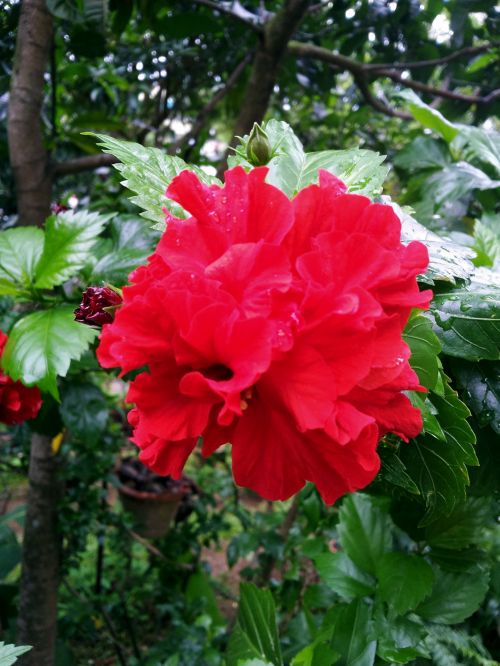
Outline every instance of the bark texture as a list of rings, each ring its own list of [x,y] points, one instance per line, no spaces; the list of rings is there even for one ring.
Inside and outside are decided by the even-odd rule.
[[[44,90],[44,76],[50,55],[53,31],[52,18],[48,11],[44,0],[22,0],[9,98],[8,121],[8,140],[11,165],[17,190],[19,224],[41,226],[49,212],[52,181],[48,154],[44,144],[41,122],[41,114]]]
[[[261,122],[267,110],[274,87],[276,83],[280,65],[287,50],[287,45],[303,18],[310,4],[310,0],[286,0],[283,7],[265,26],[260,38],[260,43],[255,55],[254,61],[243,104],[235,126],[234,135],[244,135],[250,131],[254,122]]]
[[[36,433],[32,436],[29,475],[29,487],[23,546],[22,573],[18,625],[18,643],[32,645],[33,649],[20,658],[19,663],[23,666],[53,666],[56,634],[57,602],[57,594],[59,579],[60,542],[57,529],[57,508],[60,492],[60,486],[57,480],[57,459],[52,453],[50,437]]]

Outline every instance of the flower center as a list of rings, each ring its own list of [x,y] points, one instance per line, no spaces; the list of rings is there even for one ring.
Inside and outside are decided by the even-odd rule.
[[[234,374],[232,370],[228,367],[222,364],[215,364],[213,365],[199,370],[203,376],[209,379],[216,381],[227,381],[233,378]]]

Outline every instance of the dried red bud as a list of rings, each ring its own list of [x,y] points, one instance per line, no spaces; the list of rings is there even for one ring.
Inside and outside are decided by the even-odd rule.
[[[101,326],[104,324],[113,322],[114,316],[114,311],[122,302],[121,296],[113,289],[109,287],[89,287],[83,294],[81,305],[74,311],[76,321],[82,323],[93,326]]]

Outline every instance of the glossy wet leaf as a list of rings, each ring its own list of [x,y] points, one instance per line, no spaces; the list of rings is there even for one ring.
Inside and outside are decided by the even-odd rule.
[[[431,304],[431,311],[433,318],[433,328],[439,339],[444,353],[471,361],[478,361],[483,359],[492,360],[500,360],[500,289],[494,287],[490,288],[481,285],[473,290],[457,290],[436,295]]]
[[[11,331],[2,358],[3,370],[14,379],[29,385],[37,384],[41,390],[49,392],[58,399],[57,376],[66,376],[72,359],[78,359],[95,339],[98,331],[74,321],[73,306],[62,306],[31,313],[18,320]]]
[[[74,212],[68,211],[48,218],[45,227],[45,240],[42,255],[36,269],[35,281],[36,288],[50,288],[60,284],[72,277],[85,265],[101,231],[112,216],[85,211]]]
[[[217,178],[208,175],[200,168],[186,163],[181,158],[169,155],[157,148],[145,147],[139,144],[99,134],[94,134],[99,140],[104,152],[114,155],[120,161],[113,166],[119,171],[123,178],[122,184],[136,194],[130,200],[143,210],[142,216],[154,222],[159,229],[163,229],[165,225],[165,215],[162,208],[167,208],[175,215],[179,217],[186,217],[187,215],[180,206],[169,200],[165,196],[165,192],[172,179],[182,171],[187,169],[194,172],[202,182],[210,184],[220,182]]]

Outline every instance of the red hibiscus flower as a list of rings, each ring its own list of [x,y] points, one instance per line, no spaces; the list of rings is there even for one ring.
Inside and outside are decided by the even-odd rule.
[[[23,422],[27,420],[35,418],[41,406],[42,402],[39,389],[35,387],[32,388],[24,386],[21,382],[12,380],[11,378],[0,371],[0,423],[11,425]],[[4,333],[0,330],[0,357],[8,339]]]
[[[325,501],[332,504],[342,494],[365,487],[375,476],[380,464],[376,449],[381,436],[392,431],[407,440],[421,432],[421,416],[401,391],[422,389],[408,362],[409,350],[401,335],[412,308],[427,308],[432,292],[420,292],[415,277],[428,267],[427,249],[420,243],[400,244],[400,222],[389,205],[374,204],[363,196],[347,194],[345,184],[327,172],[320,172],[319,183],[303,189],[292,201],[265,180],[267,168],[257,168],[247,173],[240,166],[227,172],[224,187],[203,185],[192,172],[181,172],[166,193],[192,215],[184,221],[166,214],[167,228],[150,262],[130,275],[132,285],[123,289],[124,300],[112,324],[104,325],[98,355],[103,367],[120,367],[123,373],[147,366],[131,383],[128,398],[135,406],[129,417],[142,461],[157,472],[178,477],[199,436],[203,437],[202,452],[206,457],[226,442],[231,444],[234,480],[271,500],[286,500],[308,481],[314,482]]]

